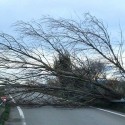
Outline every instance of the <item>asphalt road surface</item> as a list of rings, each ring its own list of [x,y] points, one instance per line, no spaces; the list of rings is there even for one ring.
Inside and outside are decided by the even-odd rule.
[[[30,108],[24,107],[21,108],[23,112],[25,117],[24,119],[20,118],[19,112],[18,111],[16,107],[11,109],[11,113],[10,118],[6,124],[7,125],[125,125],[125,116],[121,116],[98,110],[99,109],[91,108],[81,108],[77,109],[61,108],[47,107],[49,106],[45,107],[35,108],[28,107]],[[123,115],[125,115],[124,113]]]

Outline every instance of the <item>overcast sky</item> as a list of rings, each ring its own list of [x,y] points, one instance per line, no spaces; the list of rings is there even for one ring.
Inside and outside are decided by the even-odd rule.
[[[33,19],[37,19],[41,18],[42,15],[49,15],[53,17],[73,18],[77,15],[81,16],[83,13],[87,13],[88,12],[92,15],[96,16],[98,18],[103,20],[108,26],[111,31],[119,31],[119,23],[121,26],[123,31],[125,31],[125,0],[0,0],[0,32],[6,32],[11,33],[13,28],[10,26],[15,22],[19,20],[28,21],[29,21]]]

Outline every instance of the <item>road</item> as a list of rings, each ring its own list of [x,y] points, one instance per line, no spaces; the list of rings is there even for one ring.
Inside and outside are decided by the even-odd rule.
[[[125,125],[125,116],[121,116],[114,114],[113,114],[106,112],[93,108],[84,108],[74,109],[62,108],[46,107],[34,108],[28,107],[30,108],[25,107],[21,107],[23,111],[25,118],[26,119],[21,119],[19,115],[18,111],[15,106],[15,108],[12,108],[11,112],[11,116],[6,125]],[[24,122],[25,120],[26,124]]]

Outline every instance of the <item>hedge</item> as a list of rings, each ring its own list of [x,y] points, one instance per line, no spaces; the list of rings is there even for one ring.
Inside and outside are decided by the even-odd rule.
[[[10,109],[10,105],[8,103],[7,105],[6,103],[5,108],[3,112],[0,117],[0,125],[4,125],[5,121],[7,121],[9,118]]]

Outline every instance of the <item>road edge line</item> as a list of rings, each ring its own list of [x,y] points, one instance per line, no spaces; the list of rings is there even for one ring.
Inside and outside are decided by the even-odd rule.
[[[89,106],[92,108],[98,109],[98,110],[110,113],[116,115],[123,117],[125,117],[125,115],[112,111],[100,108],[95,108],[97,107]]]
[[[17,108],[19,112],[20,116],[22,119],[22,121],[23,125],[26,125],[25,118],[24,114],[22,110],[18,105]]]
[[[23,111],[21,108],[22,107],[16,106],[20,116],[22,120],[22,124],[25,125],[26,125],[25,118]],[[13,102],[14,103],[16,104],[16,102],[13,97],[9,94],[9,95]]]

